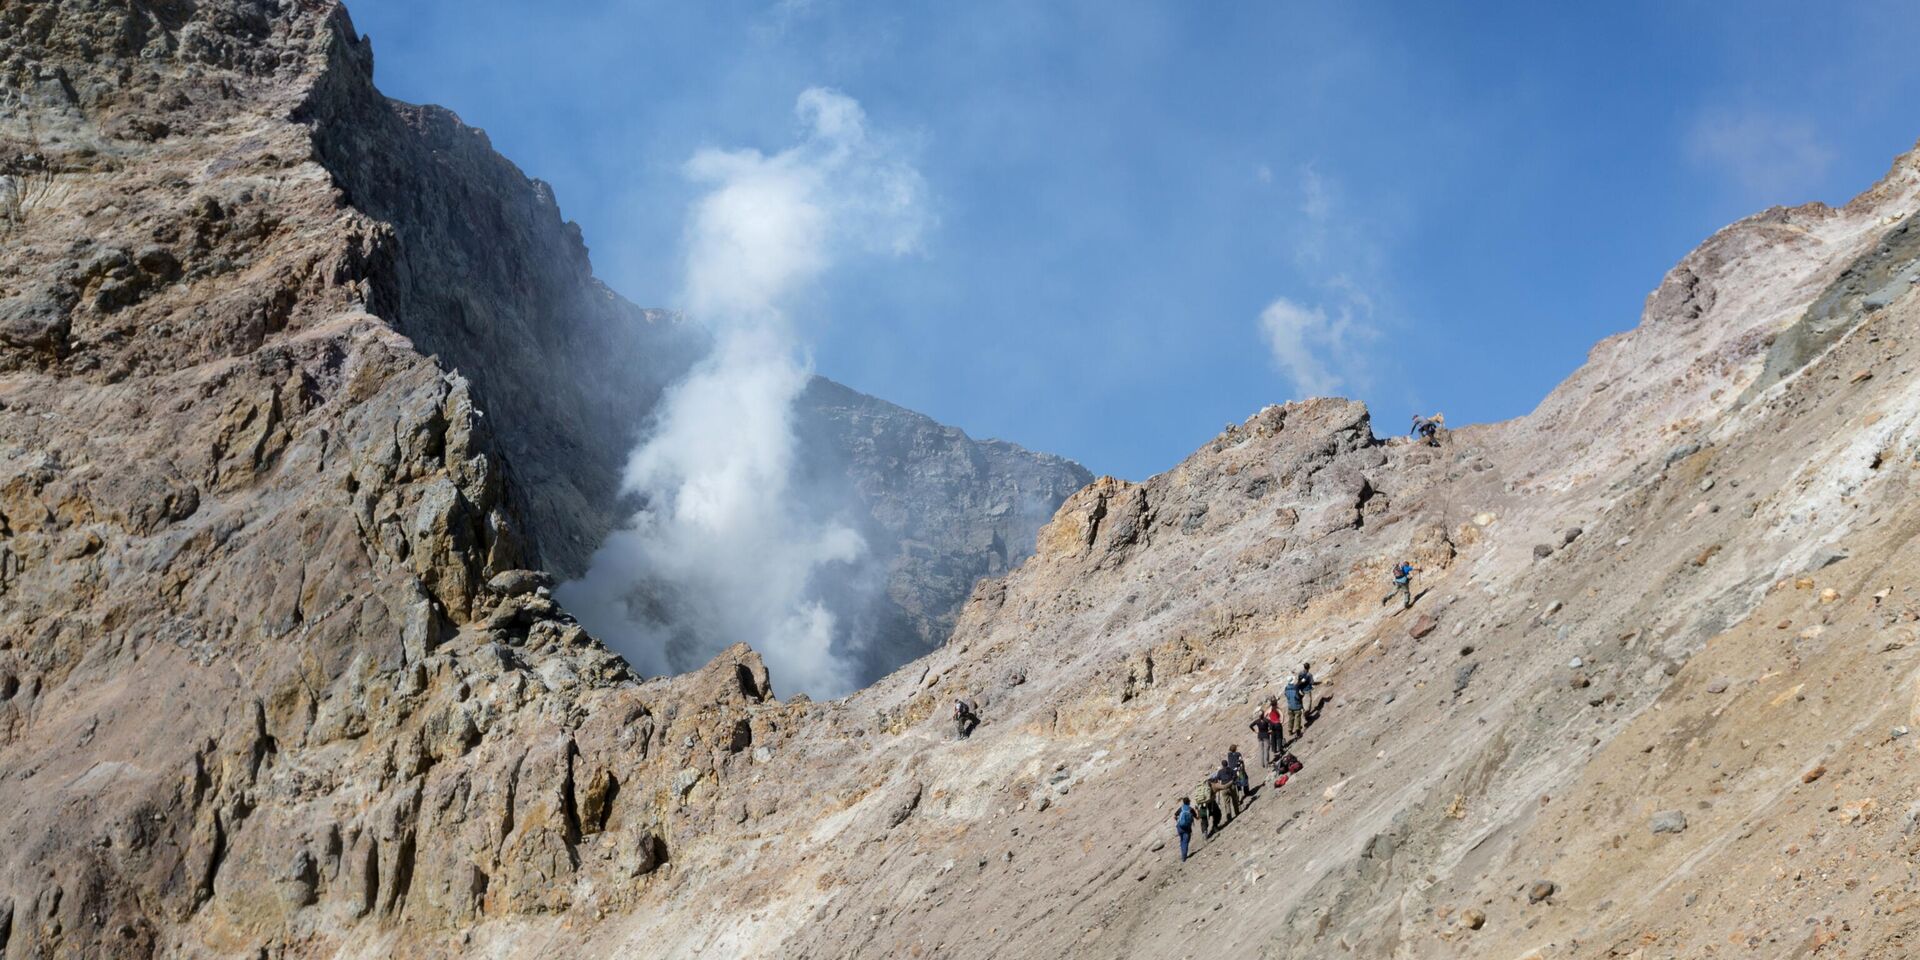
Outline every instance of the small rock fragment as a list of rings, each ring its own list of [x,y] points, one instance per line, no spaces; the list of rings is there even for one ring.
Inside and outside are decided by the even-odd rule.
[[[1818,780],[1826,774],[1827,768],[1823,765],[1818,765],[1804,772],[1801,778],[1802,784],[1809,784]]]
[[[1463,692],[1468,686],[1474,673],[1478,670],[1478,663],[1474,660],[1457,668],[1454,683],[1453,692],[1457,695]]]
[[[1857,823],[1870,819],[1878,804],[1874,798],[1869,797],[1843,804],[1837,814],[1838,819],[1844,823]]]
[[[1655,813],[1650,820],[1649,824],[1651,832],[1657,834],[1670,834],[1684,832],[1689,824],[1684,812],[1678,810],[1666,810]]]
[[[1711,681],[1706,687],[1706,691],[1711,694],[1718,694],[1723,693],[1730,687],[1730,681],[1724,677],[1718,677]]]
[[[1549,900],[1557,891],[1557,885],[1552,881],[1543,879],[1533,882],[1528,889],[1528,902],[1535,904]]]

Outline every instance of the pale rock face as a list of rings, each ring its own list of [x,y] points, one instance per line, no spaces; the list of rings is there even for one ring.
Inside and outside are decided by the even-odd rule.
[[[6,178],[0,281],[0,759],[9,774],[0,785],[0,955],[204,954],[319,951],[399,929],[407,943],[437,943],[481,918],[603,913],[633,901],[706,823],[746,830],[780,804],[735,785],[753,756],[774,757],[807,704],[778,705],[757,655],[737,647],[690,676],[644,684],[550,600],[551,569],[575,571],[617,516],[617,471],[652,398],[705,348],[700,335],[672,317],[632,307],[593,280],[584,247],[551,198],[445,110],[388,102],[371,87],[371,53],[335,5],[232,1],[196,4],[37,3],[0,10],[0,167]],[[1008,570],[1056,504],[1087,478],[1076,464],[987,443],[821,381],[802,415],[845,449],[809,451],[853,478],[892,484],[857,496],[881,555],[916,558],[892,573],[897,646],[876,653],[873,674],[936,644],[977,576]],[[875,461],[865,451],[899,434],[910,439]]]
[[[124,6],[74,1],[0,7],[0,79],[29,109],[0,111],[0,159],[23,212],[0,229],[0,835],[0,954],[14,956],[1179,956],[1202,940],[1218,955],[1443,957],[1821,950],[1894,957],[1911,939],[1911,737],[1920,691],[1913,470],[1920,444],[1911,222],[1920,182],[1912,154],[1849,206],[1769,211],[1721,231],[1667,276],[1637,328],[1609,340],[1528,418],[1453,431],[1438,448],[1377,439],[1362,405],[1323,399],[1262,409],[1162,475],[1131,483],[965,436],[824,382],[804,399],[814,471],[849,474],[878,541],[903,543],[889,587],[903,655],[940,645],[842,702],[781,701],[757,654],[738,645],[684,677],[639,678],[546,595],[617,518],[618,445],[592,446],[701,347],[673,318],[632,308],[600,288],[552,200],[444,111],[385,102],[370,85],[371,54],[336,6],[242,1]],[[1320,679],[1316,722],[1292,749],[1305,766],[1178,865],[1166,851],[1173,797],[1190,793],[1232,742],[1253,757],[1248,720],[1304,660]],[[1390,565],[1414,562],[1416,610],[1381,603]],[[984,723],[960,743],[949,710],[973,700]],[[47,190],[29,187],[27,152],[53,170]]]

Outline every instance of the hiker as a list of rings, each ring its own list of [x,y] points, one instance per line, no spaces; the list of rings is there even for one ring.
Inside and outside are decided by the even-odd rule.
[[[1205,777],[1193,794],[1193,804],[1199,815],[1203,837],[1210,839],[1218,829],[1221,821],[1222,811],[1214,801],[1211,776]]]
[[[1280,712],[1280,701],[1278,697],[1267,697],[1267,729],[1273,736],[1273,745],[1270,751],[1276,761],[1287,749],[1287,723],[1286,716]]]
[[[1411,435],[1423,439],[1429,446],[1439,446],[1437,435],[1440,428],[1444,426],[1444,415],[1437,413],[1430,418],[1415,414],[1412,418],[1412,424]]]
[[[1226,819],[1237,818],[1240,812],[1240,798],[1236,788],[1238,778],[1231,766],[1223,762],[1222,766],[1209,781],[1210,797],[1221,812],[1215,826],[1217,831]],[[1224,794],[1227,802],[1221,802],[1220,798]],[[1227,816],[1227,810],[1231,810],[1231,817]]]
[[[1195,810],[1187,798],[1182,797],[1175,813],[1174,818],[1180,849],[1180,857],[1183,862],[1188,858],[1193,825],[1195,818]]]
[[[1310,663],[1303,662],[1300,672],[1296,675],[1295,683],[1301,692],[1303,715],[1310,715],[1313,711],[1313,692],[1317,682],[1310,671]]]
[[[1289,678],[1283,692],[1287,706],[1286,736],[1297,740],[1304,732],[1304,695],[1298,686],[1298,676]]]
[[[979,724],[980,720],[971,701],[963,698],[955,701],[953,714],[956,726],[957,738],[962,740],[967,739]]]
[[[1266,768],[1274,761],[1274,751],[1272,737],[1274,724],[1270,718],[1267,711],[1263,709],[1258,712],[1249,727],[1255,734],[1260,747],[1262,759],[1261,766]]]
[[[1226,768],[1231,769],[1234,774],[1234,782],[1240,794],[1245,795],[1249,793],[1249,779],[1243,757],[1238,751],[1237,744],[1232,744],[1225,759]]]
[[[1412,574],[1417,570],[1408,562],[1403,560],[1391,569],[1391,581],[1394,589],[1381,600],[1383,605],[1397,596],[1403,597],[1403,609],[1409,609],[1413,604],[1413,598],[1410,586]]]

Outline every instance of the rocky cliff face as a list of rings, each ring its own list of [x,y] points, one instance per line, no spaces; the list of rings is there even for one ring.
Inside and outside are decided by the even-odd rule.
[[[654,390],[698,337],[600,291],[552,201],[445,114],[378,99],[365,47],[333,4],[71,2],[0,6],[5,256],[0,268],[0,956],[1051,956],[1492,957],[1905,956],[1917,938],[1915,722],[1920,721],[1917,348],[1920,164],[1912,154],[1849,206],[1773,210],[1725,229],[1668,274],[1636,329],[1609,340],[1528,418],[1453,432],[1436,448],[1376,438],[1363,406],[1323,399],[1262,410],[1166,473],[1137,484],[1104,477],[1068,497],[1037,536],[1023,536],[1074,469],[966,438],[823,382],[806,397],[814,472],[850,470],[885,542],[902,542],[891,615],[923,640],[943,633],[938,594],[984,571],[943,646],[841,702],[779,701],[755,654],[741,646],[686,677],[642,679],[573,623],[545,592],[609,524],[618,458],[581,440],[623,421],[603,390]],[[1326,700],[1299,752],[1307,769],[1177,864],[1168,815],[1300,660],[1313,660]],[[1402,557],[1421,567],[1413,611],[1382,605],[1385,568]],[[987,721],[968,742],[952,741],[945,706],[959,694],[979,701]],[[558,386],[528,355],[579,370]]]
[[[866,621],[859,630],[873,641],[860,653],[861,683],[871,683],[907,661],[936,649],[950,634],[960,607],[980,578],[1002,576],[1032,553],[1035,535],[1063,501],[1093,478],[1082,466],[1062,458],[1034,453],[1001,441],[975,441],[959,430],[817,377],[797,403],[803,485],[844,487],[865,519],[860,533],[887,560],[881,601],[864,605]]]
[[[448,950],[478,917],[604,912],[636,898],[679,843],[664,813],[778,743],[788,714],[751,651],[732,650],[700,674],[645,683],[554,606],[539,568],[575,569],[617,515],[617,470],[648,402],[705,344],[670,317],[634,308],[592,281],[584,249],[542,185],[528,180],[446,112],[390,102],[371,87],[371,53],[333,3],[128,3],[76,1],[0,8],[0,232],[0,763],[9,772],[0,786],[0,956],[259,954],[385,941]],[[894,434],[937,434],[888,453],[931,475],[970,462],[983,506],[1023,491],[1062,498],[1082,474],[1070,463],[1016,455],[980,466],[990,447],[891,409],[867,418],[844,460],[894,466],[868,453]],[[1000,569],[1006,553],[963,530],[930,551],[934,568]],[[971,586],[920,580],[908,565],[897,584],[914,611],[937,621]],[[946,509],[942,521],[1029,537],[1043,517]],[[837,393],[817,417],[840,418],[864,399]],[[874,516],[875,530],[916,532],[913,518]]]

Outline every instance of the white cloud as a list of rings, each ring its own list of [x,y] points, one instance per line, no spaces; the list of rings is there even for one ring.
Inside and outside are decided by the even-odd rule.
[[[649,673],[692,670],[731,643],[746,641],[761,652],[781,687],[826,697],[847,692],[854,681],[849,653],[858,645],[823,599],[817,575],[845,582],[864,580],[855,566],[870,558],[860,535],[835,515],[840,506],[796,488],[793,403],[812,376],[789,312],[794,298],[836,262],[857,251],[895,255],[912,252],[929,221],[920,175],[888,143],[871,135],[858,102],[834,91],[814,87],[797,98],[800,141],[782,152],[702,150],[685,165],[688,178],[712,187],[689,213],[682,297],[689,315],[715,329],[716,349],[665,395],[643,442],[629,455],[623,487],[645,505],[601,547],[583,579],[563,585],[560,597],[594,630]]]
[[[1805,200],[1817,190],[1835,158],[1834,151],[1825,144],[1811,121],[1756,111],[1739,112],[1719,111],[1700,115],[1689,130],[1684,145],[1686,156],[1695,166],[1734,181],[1741,189],[1775,203],[1796,203]]]
[[[1299,214],[1292,237],[1295,262],[1303,273],[1320,276],[1314,282],[1323,292],[1322,302],[1308,303],[1288,297],[1277,297],[1259,314],[1259,328],[1276,366],[1300,395],[1323,396],[1366,385],[1371,379],[1366,346],[1379,335],[1373,323],[1374,302],[1350,271],[1371,274],[1379,254],[1366,231],[1338,216],[1339,186],[1309,163],[1298,168]]]
[[[1321,304],[1308,305],[1285,297],[1276,298],[1260,313],[1259,326],[1276,366],[1302,396],[1329,396],[1345,387],[1364,385],[1368,380],[1364,349],[1378,335],[1371,324],[1372,305],[1366,295],[1342,276],[1329,282],[1336,301],[1331,309]]]

